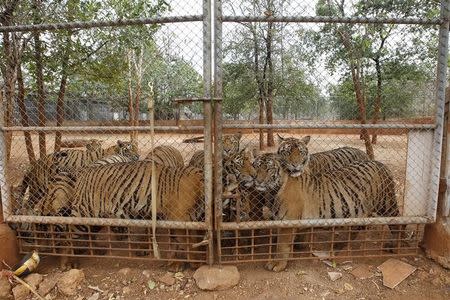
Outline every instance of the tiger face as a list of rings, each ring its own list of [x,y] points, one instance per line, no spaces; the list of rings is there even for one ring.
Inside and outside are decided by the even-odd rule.
[[[252,164],[253,160],[253,153],[245,148],[235,154],[228,157],[224,157],[223,164],[223,180],[224,190],[230,192],[234,190],[239,187],[247,188],[252,186],[254,181],[254,177],[256,174]]]
[[[124,141],[118,140],[115,149],[116,154],[118,154],[134,158],[139,159],[138,148],[137,142],[135,141]]]
[[[224,156],[230,156],[239,152],[240,145],[240,141],[242,136],[241,132],[237,134],[229,135],[224,135],[222,138],[223,148],[223,152]]]
[[[307,136],[301,139],[293,138],[284,138],[278,135],[280,144],[277,152],[279,156],[281,165],[286,172],[292,177],[297,177],[301,175],[309,165],[310,155],[307,146],[310,140],[310,136]]]
[[[276,154],[270,153],[266,153],[259,156],[254,160],[253,165],[256,173],[255,182],[254,180],[255,189],[262,192],[271,191],[279,189],[281,185],[281,167],[280,163]]]

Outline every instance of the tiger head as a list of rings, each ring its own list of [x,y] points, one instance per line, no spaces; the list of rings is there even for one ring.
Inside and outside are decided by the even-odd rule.
[[[278,135],[280,144],[277,152],[279,156],[281,165],[286,172],[292,177],[297,177],[301,175],[305,170],[308,166],[310,158],[309,152],[307,146],[310,140],[310,136],[307,136],[301,139],[293,138],[284,138]]]
[[[134,159],[134,158],[139,159],[138,149],[138,145],[136,141],[124,141],[118,140],[116,145],[114,149],[116,153],[122,155],[130,157]]]
[[[255,171],[252,164],[253,158],[252,152],[245,148],[230,156],[224,157],[223,162],[223,178],[224,190],[230,192],[234,190],[239,187],[245,188],[252,187],[255,174]]]
[[[256,190],[263,192],[276,190],[280,188],[281,184],[281,165],[276,154],[270,153],[266,153],[259,156],[254,160],[253,164],[256,174],[254,183]]]
[[[240,141],[242,136],[241,132],[236,134],[230,135],[224,135],[222,138],[223,148],[223,152],[224,156],[230,156],[236,153],[238,153],[240,146]]]
[[[75,185],[76,177],[73,173],[60,169],[57,173],[50,178],[48,184],[48,190],[45,196],[36,204],[34,208],[35,212],[39,215],[48,216],[67,215],[70,204],[71,198],[73,194]]]

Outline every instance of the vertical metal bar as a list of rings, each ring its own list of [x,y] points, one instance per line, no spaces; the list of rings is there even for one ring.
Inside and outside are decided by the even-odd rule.
[[[208,227],[207,234],[209,239],[208,248],[208,262],[211,266],[214,262],[213,233],[212,202],[213,196],[213,191],[212,187],[213,183],[212,176],[212,107],[212,101],[204,101],[204,151],[205,155],[204,159],[205,193],[205,221]],[[203,0],[203,69],[204,91],[204,98],[211,98],[211,75],[212,65],[211,60],[212,54],[211,41],[211,0]]]
[[[3,223],[7,216],[10,215],[9,195],[9,191],[6,179],[6,172],[7,164],[5,136],[6,132],[2,130],[0,132],[0,191],[1,195],[0,216],[0,223]],[[4,125],[4,112],[3,91],[0,90],[0,124],[2,128]]]
[[[222,102],[220,101],[214,103],[214,151],[215,173],[214,180],[215,187],[214,191],[215,211],[215,226],[217,237],[217,254],[220,264],[221,256],[221,235],[222,211],[222,129]],[[214,96],[217,98],[222,98],[223,94],[222,87],[222,80],[223,76],[222,67],[222,0],[215,0],[214,3]]]
[[[443,127],[445,104],[445,93],[447,69],[448,55],[449,27],[449,19],[450,13],[449,0],[441,0],[441,18],[444,22],[440,25],[439,36],[437,74],[436,91],[436,125],[434,135],[431,172],[429,193],[430,205],[428,209],[428,216],[434,220],[436,220],[440,170],[440,164],[442,147]]]

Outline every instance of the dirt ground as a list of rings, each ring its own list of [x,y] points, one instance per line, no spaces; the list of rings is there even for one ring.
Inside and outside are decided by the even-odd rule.
[[[98,292],[100,299],[362,299],[450,299],[450,271],[444,269],[432,261],[422,256],[418,256],[400,259],[418,268],[415,272],[393,289],[383,286],[381,273],[376,271],[376,267],[387,259],[356,259],[344,262],[336,262],[336,268],[329,267],[320,260],[291,262],[286,271],[275,273],[265,270],[262,264],[252,264],[238,265],[241,280],[238,285],[228,290],[222,291],[201,291],[196,285],[193,276],[194,270],[188,269],[180,273],[170,275],[176,277],[176,283],[171,286],[159,282],[159,279],[167,273],[168,267],[152,263],[121,260],[97,259],[79,259],[79,268],[84,271],[86,279],[79,288],[79,295],[69,298],[64,298],[54,290],[47,298],[56,299],[87,299]],[[38,270],[39,274],[48,274],[61,272],[57,267],[57,259],[52,257],[44,257]],[[366,279],[357,279],[351,274],[351,270],[362,264],[371,266],[373,277]],[[329,271],[340,272],[344,275],[333,283],[328,276]]]

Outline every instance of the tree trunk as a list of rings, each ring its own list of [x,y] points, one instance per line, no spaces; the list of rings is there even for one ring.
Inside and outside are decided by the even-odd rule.
[[[381,109],[382,85],[382,80],[381,67],[379,55],[374,59],[375,63],[377,78],[377,86],[375,102],[374,111],[373,124],[377,124],[379,117]],[[377,142],[377,136],[375,132],[372,136],[372,144],[376,144]]]
[[[256,25],[251,24],[250,26],[253,37],[254,57],[254,73],[258,88],[258,105],[259,109],[258,122],[260,124],[264,124],[264,87],[263,82],[260,75],[260,69],[259,58],[260,52],[257,37],[256,29]],[[264,149],[264,133],[263,129],[259,129],[259,149],[262,150]]]
[[[37,92],[38,102],[38,127],[45,127],[46,123],[45,108],[45,95],[43,74],[42,51],[41,43],[40,38],[40,33],[36,31],[33,34],[34,46],[35,72]],[[39,151],[40,157],[46,157],[46,136],[45,132],[39,132]],[[40,0],[34,0],[33,6],[35,15],[35,23],[38,24],[40,23],[39,10],[41,4]]]
[[[56,126],[60,128],[63,124],[64,118],[64,101],[67,82],[67,75],[66,70],[63,70],[62,73],[58,95],[56,111],[57,116],[56,117]],[[60,130],[55,133],[55,141],[54,150],[55,152],[60,151],[61,147],[62,134]],[[63,61],[63,69],[65,69],[66,65]]]
[[[0,104],[4,109],[4,124],[8,127],[12,125],[12,120],[13,100],[15,92],[14,85],[15,87],[16,73],[16,62],[15,57],[13,51],[14,51],[11,39],[9,39],[13,36],[8,33],[4,33],[3,38],[4,50],[6,62],[4,76],[4,97],[5,95],[4,103]],[[9,131],[5,133],[6,152],[6,156],[7,160],[9,160],[11,152],[12,132]],[[9,21],[6,23],[9,24]]]
[[[266,43],[266,63],[264,67],[264,81],[267,81],[267,87],[265,101],[266,99],[266,120],[269,125],[273,124],[273,95],[274,87],[273,89],[274,84],[273,71],[272,50],[273,31],[273,23],[268,23],[268,29]],[[275,145],[274,140],[273,133],[273,129],[268,128],[267,133],[267,146],[270,147]]]
[[[17,79],[18,95],[17,99],[19,111],[21,116],[21,123],[23,127],[29,127],[29,120],[25,104],[25,90],[22,73],[20,64],[17,69]],[[35,162],[36,160],[31,137],[30,132],[24,130],[24,135],[26,147],[28,158],[30,162]]]
[[[356,68],[357,68],[352,61],[350,64],[353,83],[354,85],[356,98],[359,110],[360,120],[360,124],[366,124],[366,107],[364,101],[359,73]],[[366,152],[370,159],[374,159],[374,154],[373,149],[367,129],[361,129],[361,135],[365,143],[366,148]]]

